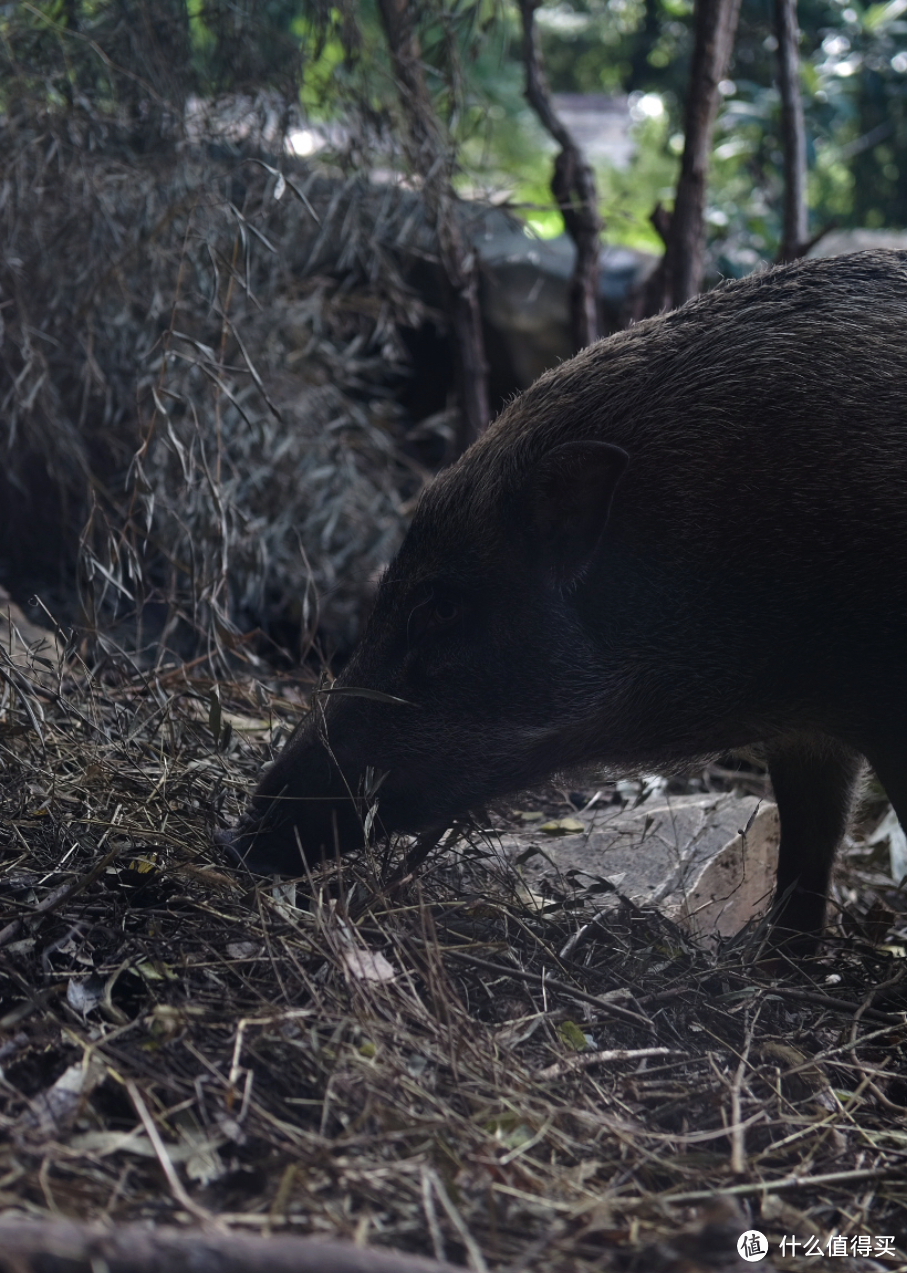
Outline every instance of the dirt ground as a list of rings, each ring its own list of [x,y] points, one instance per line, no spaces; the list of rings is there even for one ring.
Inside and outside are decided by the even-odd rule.
[[[179,666],[140,672],[119,658],[97,666],[20,652],[0,665],[0,1203],[4,1217],[162,1226],[344,1240],[362,1252],[398,1251],[476,1270],[679,1270],[747,1267],[735,1247],[744,1230],[761,1230],[770,1248],[766,1268],[805,1269],[834,1250],[838,1268],[907,1269],[907,906],[885,876],[884,848],[856,837],[839,869],[828,937],[815,957],[792,966],[767,958],[759,924],[712,952],[700,949],[660,915],[622,903],[603,912],[600,892],[567,879],[542,894],[496,853],[494,834],[466,832],[438,847],[416,871],[406,869],[406,843],[364,850],[297,881],[254,879],[228,866],[212,845],[212,830],[235,819],[262,762],[300,714],[306,686],[249,680],[216,685]],[[558,784],[513,802],[498,824],[511,830],[532,807],[562,819],[590,794]],[[677,791],[733,785],[764,792],[758,769],[718,770],[677,780]],[[627,784],[602,790],[602,799],[635,800]]]

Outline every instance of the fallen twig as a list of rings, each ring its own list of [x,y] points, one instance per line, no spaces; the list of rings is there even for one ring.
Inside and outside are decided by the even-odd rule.
[[[153,1230],[138,1226],[121,1226],[112,1231],[68,1221],[40,1222],[0,1219],[0,1270],[4,1273],[27,1273],[40,1269],[42,1273],[73,1273],[104,1268],[110,1273],[155,1273],[166,1266],[170,1273],[186,1273],[203,1268],[213,1273],[455,1273],[454,1266],[429,1259],[359,1248],[351,1244],[281,1236],[266,1238],[230,1233],[215,1234],[169,1228]]]
[[[545,1080],[562,1077],[574,1072],[591,1067],[597,1064],[624,1062],[654,1057],[679,1056],[686,1055],[682,1051],[661,1047],[635,1049],[608,1049],[578,1054],[566,1060],[557,1062],[536,1072],[536,1079]]]

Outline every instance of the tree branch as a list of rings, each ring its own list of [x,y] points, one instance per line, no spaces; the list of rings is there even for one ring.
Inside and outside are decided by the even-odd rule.
[[[462,1273],[462,1269],[430,1259],[360,1248],[352,1244],[283,1235],[265,1238],[233,1232],[206,1232],[127,1225],[109,1229],[66,1221],[39,1221],[0,1218],[0,1273],[89,1273],[102,1267],[109,1273],[196,1273],[203,1268],[210,1273]]]
[[[447,289],[461,427],[457,442],[461,451],[486,428],[489,421],[488,378],[478,293],[478,265],[475,253],[465,238],[456,215],[455,196],[451,183],[452,149],[446,130],[438,117],[427,84],[415,24],[417,8],[406,0],[378,0],[378,8],[385,34],[405,123],[405,147],[411,169],[421,178],[426,205],[435,222],[440,263]]]
[[[566,229],[576,247],[576,259],[569,289],[569,309],[574,349],[579,350],[597,339],[599,334],[598,303],[598,283],[601,223],[598,211],[598,198],[594,174],[583,153],[553,107],[549,90],[542,71],[534,24],[534,13],[541,0],[519,0],[523,26],[523,58],[526,76],[525,96],[546,129],[562,149],[556,159],[551,191],[563,216]]]
[[[778,261],[794,260],[808,248],[808,222],[806,196],[806,139],[803,104],[800,91],[798,45],[799,33],[795,0],[775,0],[774,8],[776,36],[778,43],[779,81],[782,111],[782,129],[785,179],[783,233]]]
[[[697,0],[695,7],[695,39],[685,114],[685,143],[666,257],[665,298],[676,307],[700,292],[702,283],[704,254],[704,217],[707,175],[714,123],[719,97],[718,85],[725,76],[728,68],[739,16],[740,0]]]

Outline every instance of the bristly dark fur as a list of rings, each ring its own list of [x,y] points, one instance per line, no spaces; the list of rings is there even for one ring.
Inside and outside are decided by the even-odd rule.
[[[779,890],[795,886],[783,923],[801,933],[820,928],[832,856],[846,826],[861,756],[872,761],[903,821],[907,815],[907,252],[868,252],[835,259],[797,262],[733,283],[588,348],[515,399],[481,439],[427,489],[377,602],[366,636],[341,681],[394,694],[414,708],[337,697],[326,705],[323,722],[331,752],[312,723],[303,724],[261,785],[237,844],[251,864],[300,868],[297,841],[308,858],[362,841],[351,800],[366,765],[387,772],[378,804],[386,830],[440,826],[479,802],[541,779],[557,768],[595,760],[613,767],[672,765],[686,757],[759,742],[766,747],[783,825]],[[278,829],[262,830],[261,819],[270,808]]]

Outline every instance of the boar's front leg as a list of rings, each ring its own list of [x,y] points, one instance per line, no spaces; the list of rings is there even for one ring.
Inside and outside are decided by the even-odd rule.
[[[776,897],[780,910],[776,918],[776,932],[783,943],[795,948],[810,948],[823,929],[830,875],[835,853],[846,831],[863,760],[860,755],[836,740],[818,734],[798,738],[770,750],[769,771],[779,812],[781,829]]]

